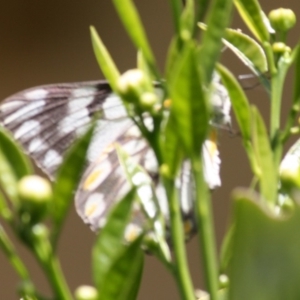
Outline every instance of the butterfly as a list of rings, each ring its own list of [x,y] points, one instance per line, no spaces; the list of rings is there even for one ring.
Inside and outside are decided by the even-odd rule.
[[[159,207],[168,220],[168,207],[166,195],[159,181],[158,168],[154,154],[141,134],[134,122],[128,116],[122,101],[112,90],[107,81],[89,81],[91,82],[67,83],[47,85],[27,89],[5,99],[0,106],[0,122],[23,147],[25,151],[48,176],[53,180],[56,172],[63,160],[64,155],[75,141],[79,137],[88,129],[95,115],[101,115],[97,120],[96,128],[88,150],[86,167],[75,194],[75,204],[77,213],[95,232],[105,225],[107,216],[114,204],[125,195],[131,187],[119,162],[116,143],[138,164],[147,172],[140,172],[137,181],[147,174],[146,182],[152,180]],[[195,223],[193,215],[193,185],[189,162],[184,162],[176,182],[178,190],[183,219],[188,237],[195,232]],[[213,189],[221,184],[219,175],[220,161],[215,132],[213,129],[212,134],[204,143],[202,153],[204,161],[204,175],[209,187]],[[140,196],[143,200],[144,210],[136,205],[133,210],[133,216],[125,234],[128,238],[142,229],[145,217],[144,213],[151,217],[155,215],[156,209],[148,186],[142,183]],[[230,124],[230,103],[227,91],[218,81],[214,79],[214,88],[211,99],[214,114],[211,124]],[[149,121],[147,125],[150,129],[152,125]]]

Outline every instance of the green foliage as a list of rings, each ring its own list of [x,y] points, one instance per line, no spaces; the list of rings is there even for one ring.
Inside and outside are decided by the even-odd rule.
[[[119,203],[111,212],[107,220],[106,224],[103,228],[98,238],[93,250],[93,266],[94,280],[100,291],[104,283],[107,274],[111,268],[114,262],[124,251],[126,247],[124,244],[124,231],[130,217],[132,209],[132,204],[134,200],[135,192],[133,188]]]
[[[56,181],[53,187],[53,198],[54,200],[52,208],[51,216],[53,220],[54,229],[53,230],[53,240],[55,244],[61,229],[62,224],[65,218],[69,208],[70,204],[73,199],[74,191],[78,185],[86,162],[86,156],[89,144],[91,140],[94,128],[94,124],[86,133],[84,136],[77,141],[71,150],[67,155],[63,163],[60,167],[57,174]]]
[[[234,224],[235,222],[232,250],[233,254],[229,272],[231,280],[229,295],[229,299],[265,299],[298,299],[300,292],[300,288],[298,283],[298,279],[300,275],[300,264],[299,255],[300,239],[299,232],[296,228],[300,227],[300,209],[297,204],[291,213],[286,215],[278,216],[274,211],[270,210],[258,195],[252,192],[244,190],[237,190],[234,194]]]

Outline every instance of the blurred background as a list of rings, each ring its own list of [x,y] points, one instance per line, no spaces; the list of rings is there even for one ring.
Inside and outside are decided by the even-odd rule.
[[[110,1],[104,0],[75,1],[67,0],[38,1],[34,0],[0,1],[0,99],[29,87],[51,83],[85,81],[103,78],[93,55],[89,33],[89,26],[94,25],[105,43],[121,72],[136,66],[136,52],[121,25]],[[233,188],[239,186],[249,186],[251,179],[247,160],[239,137],[221,131],[220,136],[220,147],[222,162],[222,187],[212,193],[218,249],[219,249],[230,219],[231,202],[230,197]],[[72,209],[67,219],[59,246],[59,252],[62,266],[72,290],[83,284],[92,284],[91,273],[91,248],[95,240],[95,236]],[[154,0],[150,1],[136,1],[150,41],[161,70],[163,73],[166,55],[173,31],[169,1]],[[138,298],[142,300],[163,299],[179,300],[178,292],[173,278],[154,257],[147,255],[141,289]],[[0,299],[18,299],[16,292],[17,277],[1,251],[0,253]],[[198,239],[194,238],[187,246],[191,271],[195,287],[204,288],[201,272],[202,263],[199,254]],[[25,248],[16,242],[21,255],[30,267],[35,282],[45,293],[49,293],[49,288],[39,268]],[[259,106],[268,122],[268,98],[261,86],[247,92],[252,102]],[[222,55],[222,61],[237,75],[250,73],[227,49]],[[262,0],[261,5],[266,13],[283,5],[281,0],[272,1]],[[291,97],[291,74],[285,90],[284,100],[286,104],[282,112],[284,120]],[[299,23],[289,36],[289,45],[294,46],[299,38]],[[294,10],[299,17],[300,7],[298,0],[287,0],[284,5]],[[233,18],[232,28],[246,29],[235,12]]]

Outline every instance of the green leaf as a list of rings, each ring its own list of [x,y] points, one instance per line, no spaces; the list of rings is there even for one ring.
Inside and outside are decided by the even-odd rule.
[[[149,65],[149,67],[155,75],[156,79],[160,79],[157,72],[156,67],[155,59],[147,39],[146,34],[139,16],[136,8],[132,0],[113,0],[114,5],[125,28],[133,43],[140,52],[141,50],[145,58]]]
[[[241,17],[254,35],[260,42],[264,42],[269,41],[270,37],[268,29],[266,24],[264,21],[264,17],[259,2],[256,0],[234,0],[234,3]]]
[[[162,149],[164,161],[167,165],[168,167],[168,174],[173,180],[176,176],[179,168],[183,159],[184,155],[183,149],[180,146],[180,141],[178,136],[174,128],[176,128],[176,124],[173,115],[171,115],[168,120],[165,128],[163,134],[164,134],[163,139],[163,144]]]
[[[58,170],[55,183],[53,189],[53,197],[54,201],[53,205],[52,216],[54,222],[53,239],[54,243],[57,243],[57,238],[59,234],[61,226],[63,222],[74,197],[74,192],[78,185],[85,166],[88,148],[92,137],[95,123],[83,136],[79,138],[71,149],[67,154],[62,164]]]
[[[132,189],[122,200],[117,203],[110,213],[108,217],[107,222],[101,231],[93,248],[93,275],[94,281],[98,289],[101,291],[106,275],[116,260],[125,248],[124,241],[124,234],[126,226],[128,223],[131,215],[132,209],[132,204],[134,200],[135,196],[135,189]]]
[[[112,300],[136,300],[140,284],[143,267],[143,253],[140,247],[142,240],[143,236],[141,236],[122,251],[117,259],[116,259],[104,278],[103,284],[99,291],[99,299]]]
[[[251,139],[251,115],[249,103],[247,98],[242,88],[231,72],[227,68],[220,64],[217,65],[217,70],[221,76],[222,82],[228,91],[232,106],[244,141],[244,144],[247,145]]]
[[[257,162],[260,169],[260,173],[259,180],[261,193],[264,198],[269,202],[274,204],[277,200],[278,173],[274,163],[274,158],[266,128],[263,120],[259,112],[256,107],[252,107],[253,124],[252,131],[253,147]]]
[[[222,46],[222,38],[224,35],[225,28],[227,27],[231,17],[232,4],[232,0],[214,0],[208,16],[206,21],[208,28],[203,34],[203,37],[201,41],[202,46],[199,55],[200,66],[202,70],[203,82],[207,85],[210,83],[214,69],[215,69],[215,64],[219,57]]]
[[[233,251],[232,247],[233,239],[234,228],[234,224],[232,224],[230,228],[228,230],[223,240],[220,255],[220,272],[221,274],[225,273],[226,274],[231,258],[232,260]]]
[[[267,207],[263,205],[265,202],[260,202],[256,194],[241,190],[236,190],[233,196],[235,201],[234,206],[234,220],[235,228],[233,242],[233,254],[229,271],[230,284],[229,299],[234,300],[269,300],[298,299],[300,294],[300,287],[299,283],[300,273],[300,261],[299,257],[300,241],[300,209],[297,204],[290,215],[282,216],[278,216]]]
[[[196,17],[197,21],[203,21],[204,18],[209,6],[210,2],[209,0],[197,0],[198,5],[197,6],[197,10]]]
[[[187,0],[185,4],[185,6],[180,19],[180,35],[181,39],[185,41],[190,39],[192,38],[194,34],[195,24],[195,9],[194,0]]]
[[[180,38],[177,36],[175,36],[171,41],[171,43],[168,50],[168,53],[166,61],[165,70],[165,78],[168,82],[169,80],[169,78],[172,77],[173,73],[174,66],[175,66],[180,53],[180,45],[181,47]]]
[[[0,128],[0,182],[4,190],[11,199],[13,201],[17,201],[17,183],[22,177],[27,175],[32,174],[33,170],[32,166],[29,160],[21,149],[18,145],[5,130],[4,128]]]
[[[169,248],[167,245],[165,238],[166,237],[164,217],[161,210],[161,207],[157,198],[154,190],[152,180],[147,172],[130,157],[121,147],[117,145],[116,148],[118,155],[120,163],[126,173],[127,179],[130,183],[132,187],[134,187],[137,193],[137,197],[144,213],[145,219],[145,224],[147,220],[149,222],[144,225],[148,225],[147,230],[151,230],[155,236],[155,243],[157,248],[160,253],[162,258],[164,258],[166,262],[171,262],[171,256]],[[147,191],[145,196],[145,187]],[[151,194],[149,193],[151,190]],[[153,249],[153,242],[152,247]]]
[[[283,138],[284,142],[291,134],[290,130],[291,128],[294,124],[297,116],[300,110],[300,88],[299,84],[300,76],[300,44],[299,42],[295,48],[294,48],[290,57],[291,61],[290,65],[295,62],[294,73],[293,96],[293,103],[290,109],[290,110],[287,121],[285,125],[285,129],[284,131]],[[279,79],[283,80],[285,76],[283,76]]]
[[[299,110],[300,110],[300,84],[299,86],[300,78],[300,44],[299,42],[293,51],[293,52],[291,56],[293,60],[295,63],[294,83],[293,92],[293,105],[297,105]]]
[[[195,44],[192,41],[185,44],[185,48],[182,53],[178,58],[176,67],[174,67],[173,75],[170,79],[169,86],[170,98],[172,99],[171,114],[170,118],[173,117],[176,124],[174,131],[178,134],[187,154],[192,155],[199,155],[201,145],[205,138],[208,126],[208,109],[205,94],[203,93],[199,71],[197,67],[197,52]]]
[[[172,11],[173,19],[176,35],[180,36],[180,19],[182,7],[182,3],[181,0],[171,0],[171,7]]]
[[[117,91],[117,82],[120,75],[120,74],[114,62],[105,46],[99,36],[96,30],[92,25],[90,28],[92,43],[95,55],[99,65],[105,77],[109,82],[114,91]]]
[[[264,51],[262,47],[253,39],[247,35],[238,30],[230,29],[226,28],[225,35],[222,40],[225,45],[230,49],[231,49],[236,56],[256,75],[268,92],[270,92],[270,82],[263,73],[267,72],[268,68],[266,56]],[[207,30],[207,26],[202,23],[198,23],[199,27],[203,30]]]
[[[226,29],[225,36],[223,41],[225,45],[229,48],[242,60],[244,64],[248,66],[255,74],[260,75],[260,73],[267,72],[268,69],[266,56],[264,52],[262,47],[253,39],[240,31],[232,29]]]

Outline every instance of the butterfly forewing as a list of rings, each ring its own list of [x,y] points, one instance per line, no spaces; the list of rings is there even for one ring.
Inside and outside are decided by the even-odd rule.
[[[104,148],[118,136],[121,129],[131,124],[131,120],[126,117],[126,112],[120,99],[112,93],[109,85],[104,81],[98,81],[96,82],[88,82],[65,84],[48,85],[29,89],[14,95],[6,99],[0,107],[0,121],[13,135],[23,146],[27,152],[46,173],[52,178],[55,172],[60,164],[65,153],[72,144],[74,140],[84,133],[90,124],[93,117],[97,114],[98,119],[94,141],[97,140],[97,152]],[[95,156],[95,147],[92,142],[89,153],[91,161]]]

